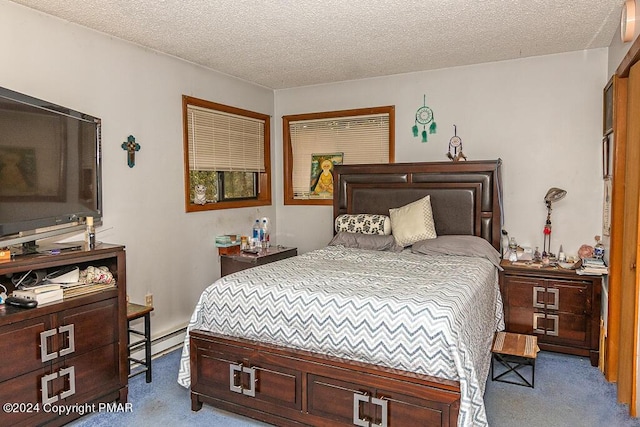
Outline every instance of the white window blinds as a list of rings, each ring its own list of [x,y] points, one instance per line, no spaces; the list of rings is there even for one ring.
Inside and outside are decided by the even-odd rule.
[[[200,107],[192,105],[187,105],[187,120],[189,163],[189,170],[212,171],[226,171],[265,172],[264,155],[264,134],[265,124],[263,120],[246,117]]]
[[[295,199],[308,199],[310,194],[311,164],[313,154],[343,153],[343,164],[384,163],[389,163],[389,113],[381,114],[322,119],[294,121],[289,123],[289,128],[293,158],[292,185]]]

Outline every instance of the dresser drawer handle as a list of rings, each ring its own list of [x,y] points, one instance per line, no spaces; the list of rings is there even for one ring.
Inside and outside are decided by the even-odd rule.
[[[58,395],[49,396],[49,389],[48,384],[49,382],[58,378],[58,371],[47,375],[44,375],[41,379],[41,396],[42,404],[52,404],[58,401],[59,397]]]
[[[533,286],[533,307],[536,308],[545,308],[544,297],[546,290],[544,287],[535,286],[534,288]],[[542,302],[540,302],[539,295],[542,292],[543,296]]]
[[[58,357],[58,352],[49,353],[48,347],[48,343],[47,339],[53,336],[57,333],[56,329],[50,329],[40,333],[40,343],[41,361],[46,362],[54,359]]]
[[[60,399],[64,399],[71,396],[75,394],[75,367],[71,366],[67,368],[60,369],[59,373],[59,377],[68,376],[69,378],[69,388],[66,390],[60,393]]]
[[[68,333],[68,344],[66,348],[60,349],[59,356],[67,355],[73,353],[75,350],[74,326],[74,325],[75,324],[66,325],[58,328],[58,332],[61,334]]]
[[[547,293],[554,296],[554,300],[553,304],[548,304],[546,308],[548,309],[557,310],[559,309],[559,289],[555,288],[549,288],[548,290],[547,288]]]

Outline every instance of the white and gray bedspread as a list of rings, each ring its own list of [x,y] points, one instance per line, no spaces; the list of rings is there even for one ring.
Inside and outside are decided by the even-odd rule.
[[[461,382],[461,403],[458,426],[487,426],[483,395],[490,364],[490,350],[494,331],[504,329],[502,304],[499,291],[497,268],[485,258],[453,256],[426,256],[405,251],[400,253],[371,251],[331,246],[305,254],[240,272],[221,278],[203,292],[189,323],[188,330],[198,329],[341,357],[438,377]],[[185,387],[190,387],[189,341],[186,336],[177,382]]]

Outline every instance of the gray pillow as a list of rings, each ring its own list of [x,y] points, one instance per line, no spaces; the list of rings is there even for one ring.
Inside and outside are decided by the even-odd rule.
[[[364,234],[358,233],[338,232],[328,244],[330,246],[336,246],[340,245],[349,248],[367,249],[369,250],[386,251],[399,252],[403,250],[402,246],[396,244],[395,238],[391,235]]]
[[[487,259],[493,263],[499,270],[503,270],[500,266],[500,253],[486,240],[476,236],[466,235],[441,235],[434,239],[428,239],[419,241],[413,244],[411,252],[429,255],[453,255],[477,257],[482,257]]]

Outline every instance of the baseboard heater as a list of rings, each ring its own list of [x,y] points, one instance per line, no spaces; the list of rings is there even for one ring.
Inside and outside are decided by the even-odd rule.
[[[186,326],[151,340],[151,351],[152,359],[182,347],[186,334],[187,328]],[[139,359],[144,359],[144,348],[143,348],[131,354],[132,357]],[[134,364],[131,368],[135,368],[138,364]]]

